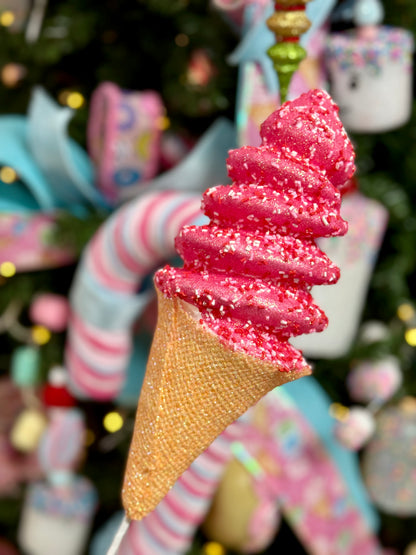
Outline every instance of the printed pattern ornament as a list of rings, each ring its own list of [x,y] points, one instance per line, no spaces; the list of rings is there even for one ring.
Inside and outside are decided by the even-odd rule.
[[[412,398],[406,398],[397,406],[392,406],[382,409],[377,417],[377,426],[375,435],[366,448],[363,457],[363,476],[370,495],[377,507],[386,513],[403,517],[416,516],[416,483],[415,479],[416,457],[416,400]]]

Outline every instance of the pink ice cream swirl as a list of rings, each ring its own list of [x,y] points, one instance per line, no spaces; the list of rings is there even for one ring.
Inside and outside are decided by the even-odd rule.
[[[227,166],[232,185],[221,185],[208,189],[203,196],[202,208],[210,220],[208,225],[183,227],[176,239],[176,248],[184,262],[183,268],[165,267],[156,273],[155,284],[168,297],[176,296],[199,309],[201,323],[217,335],[222,343],[232,349],[278,365],[283,372],[307,367],[301,354],[288,341],[290,337],[325,329],[328,320],[321,309],[313,303],[310,290],[313,285],[335,283],[339,277],[339,270],[315,244],[315,238],[344,235],[348,225],[340,216],[341,197],[339,189],[352,175],[355,169],[353,148],[338,117],[338,108],[324,91],[314,90],[284,104],[261,125],[261,147],[247,146],[230,151]]]

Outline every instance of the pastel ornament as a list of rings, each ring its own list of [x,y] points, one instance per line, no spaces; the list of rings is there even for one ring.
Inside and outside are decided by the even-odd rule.
[[[76,475],[70,487],[63,491],[56,488],[45,482],[35,482],[28,486],[18,529],[18,543],[26,555],[54,555],[59,552],[59,555],[78,555],[84,552],[89,535],[93,516],[97,503],[97,495],[90,481],[83,477]]]
[[[375,320],[368,320],[361,326],[359,334],[359,338],[362,343],[368,345],[378,342],[381,342],[387,340],[390,334],[388,326],[382,322]]]
[[[401,386],[403,378],[399,361],[396,357],[391,356],[378,360],[368,360],[358,362],[352,369],[347,378],[347,387],[351,397],[354,401],[363,403],[380,402],[385,402],[393,396]]]
[[[375,429],[375,423],[374,418],[370,411],[364,408],[357,406],[349,408],[347,415],[343,419],[336,422],[334,429],[335,436],[342,445],[348,449],[355,451],[361,449],[374,433]]]
[[[197,221],[201,216],[199,195],[169,191],[145,193],[120,208],[101,226],[85,249],[72,286],[71,295],[71,311],[65,357],[72,393],[78,397],[86,397],[102,400],[113,399],[122,391],[133,347],[134,324],[153,297],[153,292],[144,286],[145,279],[158,265],[175,256],[174,238],[181,226]]]
[[[48,426],[41,438],[37,452],[39,464],[46,476],[46,480],[31,484],[27,490],[18,532],[19,544],[28,555],[53,555],[58,548],[61,555],[77,555],[85,550],[97,502],[97,495],[94,487],[89,480],[75,473],[84,449],[84,438],[85,428],[83,414],[77,408],[68,408],[68,398],[63,395],[66,377],[62,368],[54,368],[49,374],[49,387],[55,390],[44,397],[48,402]]]
[[[69,319],[69,302],[64,296],[50,293],[45,293],[35,297],[31,304],[29,314],[32,321],[36,324],[44,326],[53,332],[61,332],[65,330]]]
[[[13,352],[11,362],[11,376],[16,385],[23,388],[33,386],[37,383],[39,376],[40,355],[39,351],[36,347],[29,345],[25,346],[18,346]]]
[[[218,542],[227,549],[233,550],[244,553],[256,553],[261,552],[268,547],[277,533],[280,523],[280,515],[277,500],[271,496],[259,495],[256,485],[256,479],[243,465],[240,461],[233,459],[228,465],[224,473],[218,489],[215,495],[209,512],[202,526],[203,533],[211,540]]]
[[[413,37],[408,31],[398,28],[384,26],[374,27],[373,36],[369,37],[356,29],[330,35],[327,42],[325,57],[331,84],[330,93],[339,106],[341,119],[348,131],[360,133],[370,133],[385,132],[404,125],[410,118],[412,103],[412,55],[414,48]]]
[[[380,410],[377,416],[377,427],[375,435],[368,444],[363,452],[362,465],[364,481],[370,496],[375,506],[387,514],[403,517],[416,516],[416,490],[414,486],[415,482],[416,453],[415,449],[416,441],[416,399],[411,397],[405,397],[398,406],[389,406]]]
[[[83,415],[79,409],[55,408],[49,410],[49,424],[40,441],[38,449],[38,453],[39,463],[50,483],[59,486],[70,486],[73,478],[74,469],[78,466],[82,454],[84,449],[85,431],[85,427]]]
[[[14,448],[20,452],[26,454],[34,452],[37,448],[41,438],[47,426],[47,418],[43,411],[36,407],[28,407],[21,412],[17,418],[10,433],[10,441]]]
[[[92,94],[87,138],[89,151],[97,171],[96,182],[98,188],[112,205],[118,204],[122,197],[122,190],[139,186],[156,175],[160,156],[161,123],[165,110],[159,94],[155,91],[150,90],[138,92],[121,90],[116,84],[109,82],[102,82]]]
[[[75,399],[68,389],[68,375],[66,369],[60,366],[55,366],[50,369],[47,383],[43,388],[41,393],[42,401],[47,408],[58,407],[64,407],[68,408],[73,407],[76,403]]]

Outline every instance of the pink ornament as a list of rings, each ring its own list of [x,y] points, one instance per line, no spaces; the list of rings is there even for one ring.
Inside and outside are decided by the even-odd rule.
[[[342,445],[348,449],[356,451],[360,449],[369,439],[373,434],[375,430],[375,422],[371,412],[364,408],[360,407],[351,407],[346,418],[337,422],[334,431],[335,436]]]
[[[207,52],[202,49],[196,49],[191,55],[187,71],[187,78],[189,85],[197,87],[206,87],[217,72],[217,71]]]
[[[391,398],[399,388],[402,382],[402,375],[398,359],[394,357],[386,357],[380,360],[369,360],[359,362],[352,370],[347,378],[347,385],[351,398],[357,402],[368,403],[374,401],[385,401]]]
[[[65,297],[57,294],[46,293],[37,296],[32,303],[30,307],[30,318],[35,324],[42,325],[54,332],[61,332],[65,330],[69,316],[69,303]]]
[[[69,483],[73,472],[79,462],[81,454],[83,450],[85,428],[82,413],[77,409],[63,409],[55,408],[50,411],[50,422],[47,430],[42,437],[38,450],[39,465],[54,483],[54,475],[58,474],[59,481],[65,479],[65,483]]]

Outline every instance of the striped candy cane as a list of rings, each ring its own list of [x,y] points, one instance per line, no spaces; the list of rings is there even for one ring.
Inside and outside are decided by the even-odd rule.
[[[132,327],[151,297],[152,291],[137,293],[145,277],[159,265],[175,255],[174,238],[183,225],[193,223],[202,217],[200,210],[200,194],[192,194],[169,191],[146,193],[124,206],[112,215],[97,232],[85,250],[74,280],[71,292],[71,312],[66,349],[66,364],[69,372],[71,389],[78,397],[88,397],[98,400],[113,399],[122,387],[132,347]]]
[[[247,420],[244,416],[227,428],[210,446],[205,452],[198,457],[178,480],[173,487],[152,513],[148,514],[143,520],[131,522],[117,553],[119,555],[183,555],[189,547],[196,530],[205,517],[226,465],[231,457],[231,445],[233,441],[241,441],[248,432]]]

